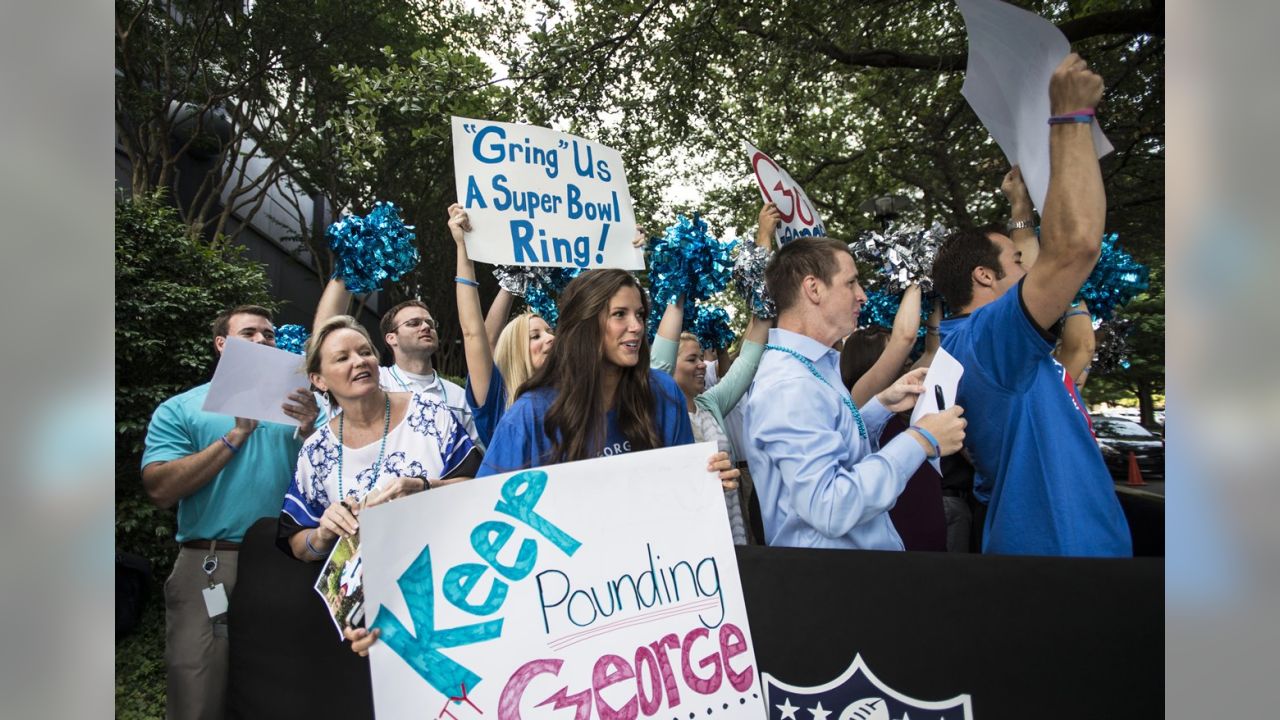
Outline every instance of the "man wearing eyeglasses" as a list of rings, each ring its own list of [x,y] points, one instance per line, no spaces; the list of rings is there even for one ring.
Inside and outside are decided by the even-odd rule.
[[[380,367],[380,385],[385,390],[396,392],[425,392],[451,409],[478,448],[485,449],[476,429],[473,415],[466,401],[463,388],[443,378],[435,371],[432,358],[439,345],[437,326],[426,305],[418,300],[408,300],[392,307],[381,318],[380,329],[387,344],[393,351],[393,365]],[[349,304],[351,296],[340,278],[329,282],[319,302],[313,328],[343,311]]]

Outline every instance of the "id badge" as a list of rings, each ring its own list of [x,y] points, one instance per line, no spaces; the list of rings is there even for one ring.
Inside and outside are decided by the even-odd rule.
[[[214,618],[227,612],[228,606],[228,601],[224,586],[221,582],[202,590],[203,597],[209,617]]]

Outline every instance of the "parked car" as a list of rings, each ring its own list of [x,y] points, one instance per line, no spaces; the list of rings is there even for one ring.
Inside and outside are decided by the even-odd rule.
[[[1134,453],[1144,480],[1164,480],[1165,453],[1163,440],[1133,421],[1109,415],[1093,414],[1091,418],[1100,449],[1109,471],[1116,482],[1126,482],[1128,478],[1129,456],[1130,450]]]

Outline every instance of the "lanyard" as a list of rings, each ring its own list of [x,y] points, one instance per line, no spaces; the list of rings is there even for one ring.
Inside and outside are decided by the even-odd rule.
[[[396,366],[392,365],[389,369],[394,378],[401,386],[403,391],[410,392],[414,392],[413,389],[399,373]],[[439,375],[437,371],[433,376],[431,382],[425,384],[422,388],[421,392],[427,392],[432,390],[439,386]]]
[[[790,355],[801,362],[818,380],[828,387],[834,390],[829,381],[821,374],[812,361],[790,348],[772,344],[767,344],[765,349],[783,352]],[[858,429],[859,436],[863,439],[867,439],[867,433],[860,413],[847,392],[838,392],[843,402],[852,415]]]

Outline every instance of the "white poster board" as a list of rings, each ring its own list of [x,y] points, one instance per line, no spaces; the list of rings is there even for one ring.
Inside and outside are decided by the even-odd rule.
[[[827,235],[824,224],[817,210],[804,191],[784,169],[769,156],[744,140],[743,145],[764,201],[776,203],[782,221],[774,233],[780,246],[798,237]]]
[[[495,264],[589,268],[609,267],[636,270],[644,268],[643,250],[633,247],[635,217],[620,153],[599,143],[543,127],[472,119],[454,116],[451,123],[457,200],[467,211],[473,231],[466,235],[467,251],[471,259]]]
[[[969,45],[966,75],[961,92],[1005,154],[1011,166],[1018,165],[1035,207],[1042,215],[1049,179],[1049,128],[1050,106],[1048,88],[1052,73],[1071,50],[1069,41],[1058,28],[1044,18],[1000,0],[957,0],[965,23]],[[1095,121],[1092,130],[1097,157],[1103,157],[1114,149]]]
[[[716,476],[704,470],[715,443],[704,443],[577,462],[467,481],[370,508],[360,516],[367,620],[382,633],[370,652],[376,718],[383,720],[447,717],[538,720],[574,718],[677,716],[763,718],[763,700],[722,491]]]
[[[309,390],[310,382],[305,372],[303,356],[238,338],[228,336],[216,368],[202,410],[209,412],[294,426],[300,423],[283,412],[282,405],[289,401],[289,394],[299,389]]]

